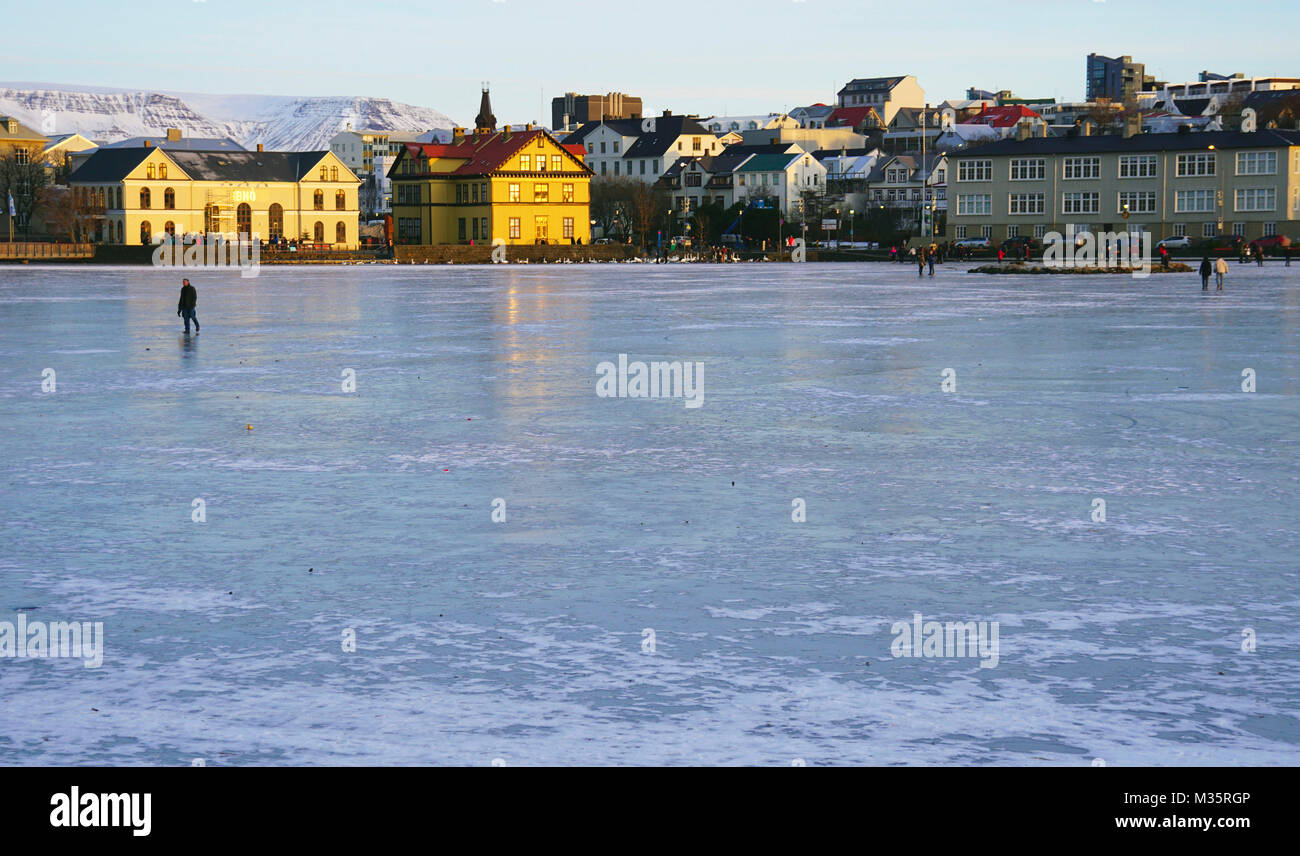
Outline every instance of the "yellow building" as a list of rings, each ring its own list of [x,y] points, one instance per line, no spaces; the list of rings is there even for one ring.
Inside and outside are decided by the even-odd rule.
[[[103,243],[146,245],[159,242],[164,234],[221,233],[234,240],[239,234],[256,235],[263,241],[290,240],[337,249],[354,249],[358,244],[359,216],[357,194],[359,179],[332,152],[200,151],[163,149],[147,145],[139,148],[100,148],[69,176],[79,213],[85,218],[92,240]]]
[[[584,164],[580,146],[565,146],[544,129],[492,130],[490,122],[471,135],[457,128],[448,144],[407,144],[402,147],[389,173],[393,186],[394,241],[399,244],[505,243],[513,245],[590,243],[590,169]]]
[[[46,137],[21,123],[11,116],[0,115],[0,160],[12,160],[21,168],[40,161],[41,154],[49,141]],[[0,239],[7,237],[11,229],[23,228],[22,212],[23,208],[22,190],[5,186],[8,182],[0,175]],[[15,197],[20,197],[18,201],[19,217],[10,224],[8,196],[11,191]]]

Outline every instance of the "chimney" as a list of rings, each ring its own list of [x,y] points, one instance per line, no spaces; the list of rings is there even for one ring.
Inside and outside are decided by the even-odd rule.
[[[145,139],[143,143],[144,148],[148,148],[152,146],[152,145],[151,141],[149,139]]]
[[[1021,122],[1017,124],[1016,131],[1016,139],[1019,141],[1024,141],[1029,139],[1031,130],[1030,125],[1026,122]]]
[[[1036,127],[1036,135],[1040,138],[1046,138],[1048,135],[1048,130],[1046,122],[1041,122]]]
[[[182,137],[182,133],[180,129],[168,128],[166,134],[166,138],[168,142],[179,142]]]
[[[264,151],[263,144],[261,143],[257,143],[256,146],[256,151],[260,153]]]
[[[1079,136],[1091,136],[1092,132],[1092,121],[1085,119],[1080,123],[1079,132]]]
[[[502,135],[502,141],[509,141],[511,137],[511,128],[508,123],[503,126]]]
[[[533,126],[532,123],[526,123],[525,127],[525,131],[529,131],[529,132],[533,130]]]
[[[1141,115],[1126,117],[1123,135],[1125,139],[1135,136],[1141,133]]]
[[[465,131],[465,127],[454,127],[452,130],[452,143],[455,145],[459,145],[464,141]]]
[[[663,114],[663,117],[667,118],[672,116],[672,112],[669,110],[664,110],[662,116]]]

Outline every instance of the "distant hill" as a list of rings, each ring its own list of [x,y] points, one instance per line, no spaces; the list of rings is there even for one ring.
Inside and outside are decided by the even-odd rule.
[[[267,150],[318,150],[328,148],[329,140],[350,123],[353,129],[376,128],[419,131],[452,128],[456,123],[439,111],[380,98],[347,96],[311,97],[212,94],[122,90],[100,87],[34,83],[0,83],[0,115],[12,115],[23,123],[46,134],[77,132],[95,141],[112,142],[135,136],[161,136],[169,128],[179,128],[186,137],[230,137],[249,149],[261,142]]]

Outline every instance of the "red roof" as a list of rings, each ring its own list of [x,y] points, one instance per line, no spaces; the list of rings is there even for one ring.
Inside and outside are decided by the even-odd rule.
[[[1014,126],[1024,119],[1029,118],[1042,120],[1041,115],[1021,105],[1006,105],[986,107],[979,113],[961,124],[980,124],[998,128],[1009,128]]]
[[[512,131],[507,139],[502,131],[486,135],[466,135],[459,142],[445,143],[406,143],[407,156],[416,157],[464,159],[465,163],[454,169],[442,174],[455,175],[485,175],[501,169],[502,165],[527,144],[546,134],[545,130]],[[573,151],[556,142],[572,156]]]
[[[581,159],[581,158],[585,157],[586,151],[583,144],[579,143],[574,143],[572,144],[562,144],[562,147]]]
[[[827,127],[838,126],[856,128],[860,126],[875,109],[869,106],[861,107],[838,107],[827,118],[826,123]]]

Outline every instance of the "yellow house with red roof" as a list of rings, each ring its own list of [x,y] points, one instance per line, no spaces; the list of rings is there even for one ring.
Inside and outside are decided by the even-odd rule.
[[[532,128],[494,130],[490,110],[484,109],[474,135],[455,128],[451,143],[408,143],[401,148],[389,172],[393,188],[393,237],[396,244],[454,244],[503,243],[513,245],[590,243],[590,169],[584,164],[581,146],[566,146],[544,129]]]

